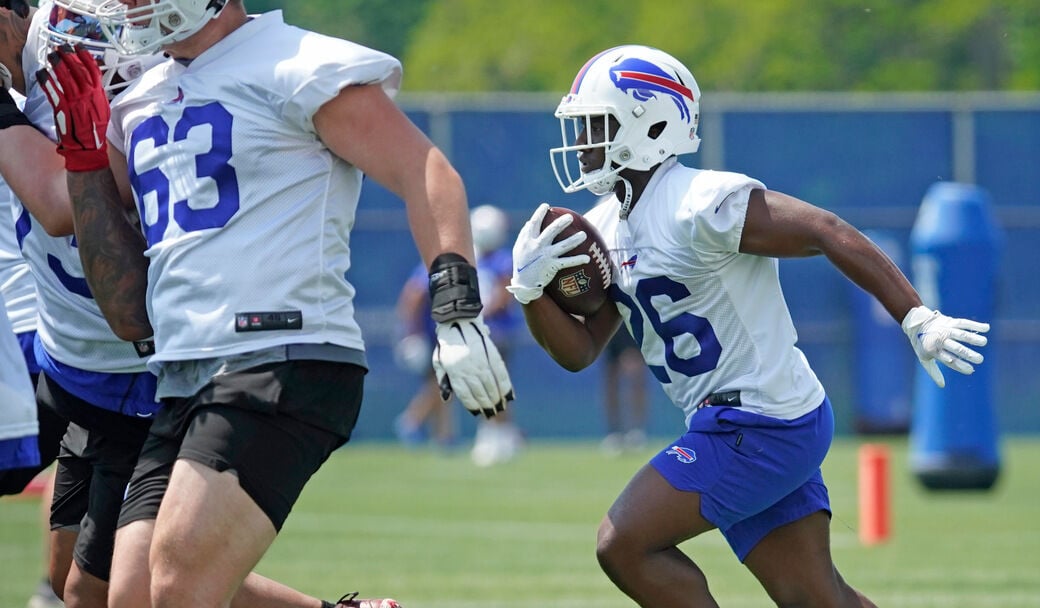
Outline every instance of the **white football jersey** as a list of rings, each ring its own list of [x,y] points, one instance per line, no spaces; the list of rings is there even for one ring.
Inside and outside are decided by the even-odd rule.
[[[41,342],[49,355],[63,364],[83,370],[110,373],[133,373],[146,371],[144,360],[138,356],[133,344],[119,339],[113,332],[101,313],[87,286],[74,236],[52,237],[31,216],[15,197],[12,205],[16,234],[24,258],[35,276],[39,314],[37,331]],[[22,55],[24,71],[28,88],[25,103],[25,113],[35,126],[56,141],[52,109],[35,77],[35,72],[39,68],[38,49],[43,40],[39,32],[50,11],[42,3],[33,18]]]
[[[113,101],[109,140],[127,157],[131,183],[148,242],[149,271],[148,304],[158,352],[149,363],[230,356],[285,344],[329,344],[363,350],[361,331],[354,318],[354,288],[345,276],[350,267],[350,234],[362,183],[362,172],[334,156],[318,138],[311,117],[346,86],[379,82],[390,95],[396,94],[402,71],[397,59],[359,45],[285,25],[278,10],[254,18],[189,63],[170,60],[149,71]]]
[[[793,419],[814,409],[824,400],[825,391],[795,343],[798,338],[780,286],[777,259],[738,253],[750,192],[765,185],[742,174],[687,168],[672,158],[656,172],[626,221],[619,220],[619,200],[611,195],[585,215],[602,234],[617,269],[612,295],[626,325],[639,344],[646,362],[672,401],[685,412],[687,423],[710,393],[739,390],[744,410],[781,419]]]
[[[35,398],[25,360],[6,315],[0,315],[0,440],[5,440],[36,435],[38,428]],[[0,296],[0,307],[4,306],[3,298]]]
[[[15,230],[14,212],[11,208],[15,205],[14,196],[7,184],[0,177],[0,294],[6,304],[6,316],[15,333],[23,333],[35,330],[37,325],[36,287],[32,273],[20,250]]]

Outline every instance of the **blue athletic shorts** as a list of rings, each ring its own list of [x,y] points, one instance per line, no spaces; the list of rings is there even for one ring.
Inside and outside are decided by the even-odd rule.
[[[821,510],[830,513],[829,499],[820,468],[833,438],[834,422],[830,401],[826,398],[816,410],[793,420],[783,420],[751,413],[736,407],[716,406],[703,408],[692,417],[689,431],[651,459],[650,464],[677,490],[695,492],[701,494],[701,515],[719,528],[739,559],[743,561],[754,546],[772,530]]]

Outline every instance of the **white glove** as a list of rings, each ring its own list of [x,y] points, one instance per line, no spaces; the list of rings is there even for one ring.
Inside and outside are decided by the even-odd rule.
[[[523,305],[541,297],[544,289],[560,270],[580,265],[590,261],[590,257],[584,254],[566,257],[559,257],[587,240],[586,232],[580,231],[557,243],[552,242],[575,219],[569,215],[564,215],[556,219],[542,232],[541,225],[550,205],[542,203],[521,229],[513,248],[513,272],[511,283],[506,288]]]
[[[936,362],[938,361],[960,373],[967,375],[974,373],[973,364],[977,365],[983,362],[984,358],[981,354],[965,346],[962,342],[974,346],[983,346],[987,344],[987,338],[979,334],[989,330],[989,324],[947,316],[923,306],[918,306],[908,312],[901,324],[903,330],[908,337],[919,360],[929,375],[939,387],[945,387],[945,380]]]
[[[441,390],[441,396],[446,401],[454,393],[465,408],[475,415],[483,414],[487,419],[504,410],[514,397],[513,387],[503,359],[489,336],[489,331],[481,316],[458,319],[436,325],[437,344],[433,354],[433,365]]]

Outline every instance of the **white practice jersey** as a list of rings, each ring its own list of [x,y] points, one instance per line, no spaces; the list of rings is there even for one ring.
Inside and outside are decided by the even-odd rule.
[[[38,430],[36,406],[34,393],[24,357],[6,315],[0,315],[0,441],[36,435]],[[4,306],[4,299],[0,296],[0,307]]]
[[[692,169],[677,163],[673,157],[658,170],[625,221],[619,220],[619,201],[612,195],[585,215],[602,234],[617,269],[613,292],[617,307],[640,347],[647,364],[673,402],[684,411],[688,423],[700,403],[711,393],[739,390],[744,410],[781,419],[793,419],[814,409],[824,400],[825,391],[795,343],[798,338],[780,286],[777,259],[738,253],[750,192],[764,185],[742,174]]]
[[[224,357],[285,344],[331,344],[363,351],[362,333],[354,318],[354,288],[344,276],[350,267],[350,239],[362,182],[362,172],[334,156],[318,138],[312,120],[315,111],[349,85],[379,83],[391,96],[397,92],[402,72],[398,60],[374,50],[286,25],[279,10],[255,17],[188,64],[170,60],[147,72],[113,102],[109,139],[127,157],[131,181],[149,246],[148,310],[154,327],[157,353],[149,363]]]
[[[32,273],[20,250],[15,230],[14,196],[7,184],[0,177],[0,294],[6,304],[6,316],[15,333],[19,334],[35,330],[37,325],[36,287]]]
[[[60,363],[87,371],[111,373],[145,372],[144,361],[138,356],[132,343],[121,340],[115,335],[101,313],[87,286],[74,236],[52,237],[31,216],[18,199],[14,198],[13,210],[17,236],[23,256],[35,276],[39,312],[37,332],[42,344],[49,355]],[[22,54],[23,66],[28,88],[24,110],[31,122],[53,140],[57,141],[53,119],[53,111],[35,77],[35,72],[39,68],[38,49],[43,42],[38,32],[50,13],[43,2],[34,16]]]

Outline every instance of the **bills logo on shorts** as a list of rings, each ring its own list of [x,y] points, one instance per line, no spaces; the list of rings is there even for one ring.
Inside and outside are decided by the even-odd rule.
[[[666,451],[666,454],[675,456],[679,462],[686,464],[693,463],[697,459],[695,451],[678,446],[673,446]]]

